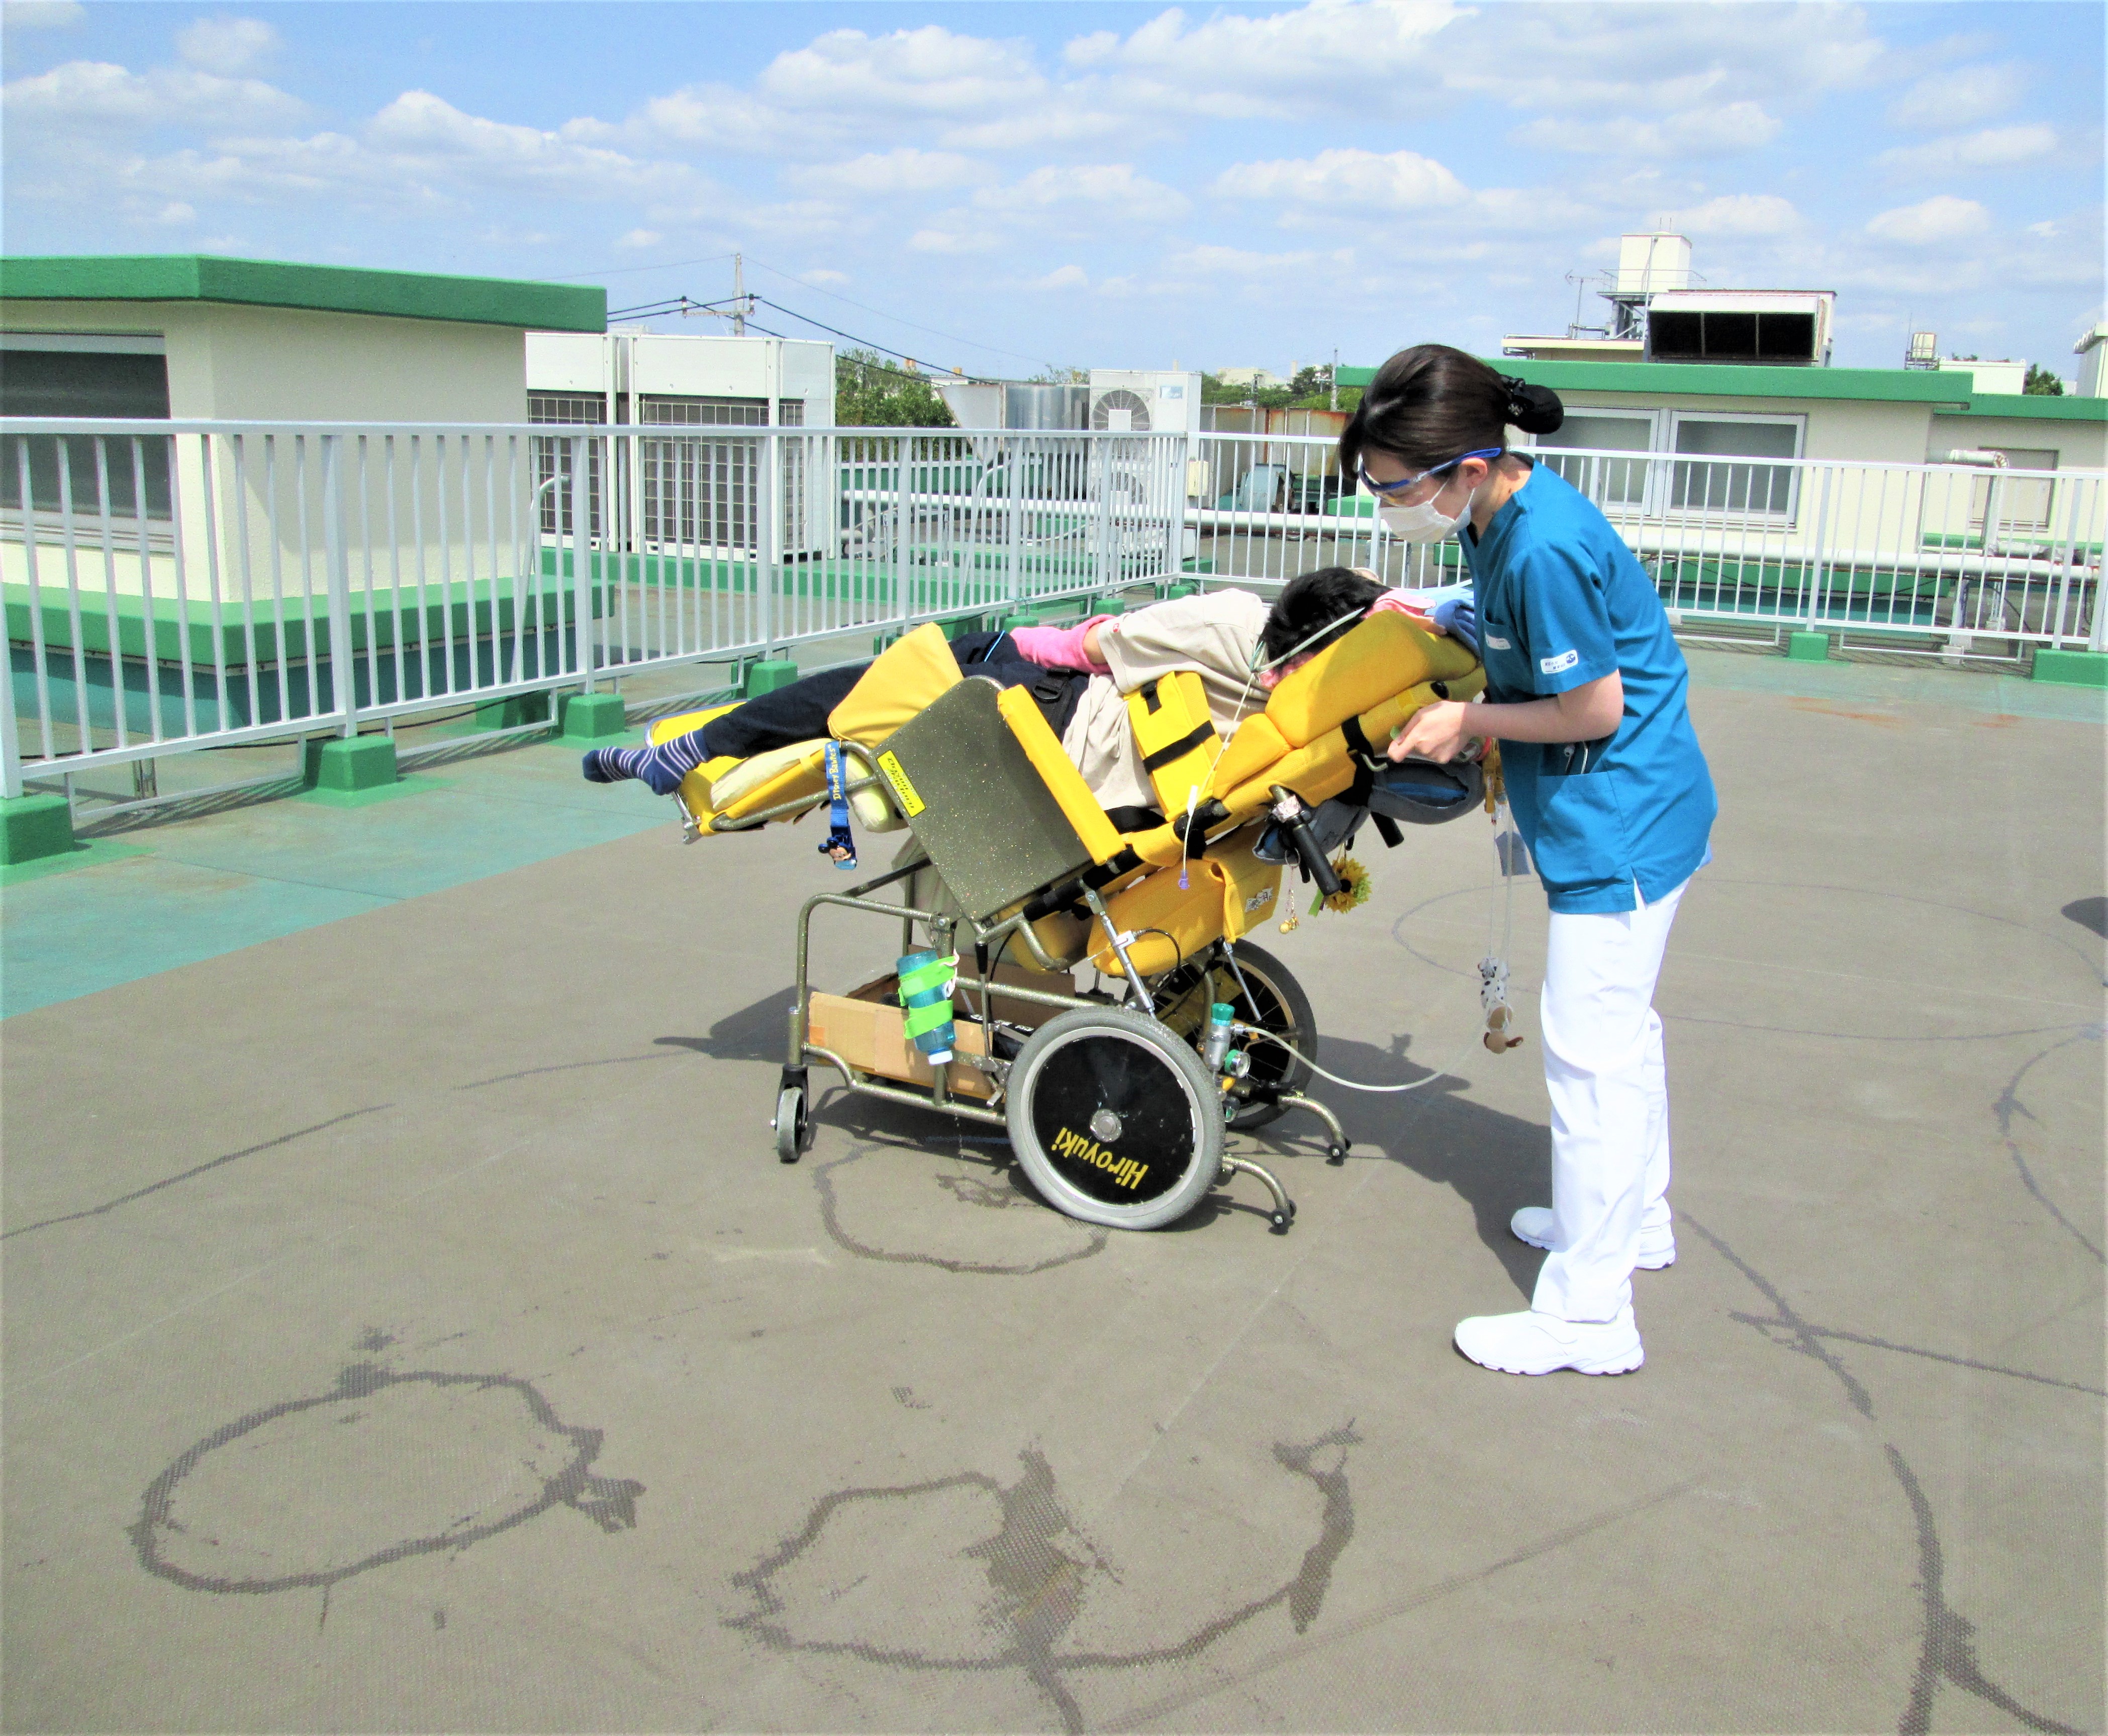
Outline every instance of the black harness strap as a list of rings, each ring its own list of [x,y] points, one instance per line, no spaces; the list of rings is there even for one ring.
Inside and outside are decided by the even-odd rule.
[[[1205,744],[1215,734],[1212,721],[1205,721],[1184,736],[1163,746],[1143,758],[1142,764],[1145,770],[1152,773],[1160,767],[1172,763]]]
[[[1342,798],[1357,805],[1366,807],[1373,787],[1376,755],[1357,716],[1349,715],[1340,726],[1345,743],[1356,769],[1354,781]]]

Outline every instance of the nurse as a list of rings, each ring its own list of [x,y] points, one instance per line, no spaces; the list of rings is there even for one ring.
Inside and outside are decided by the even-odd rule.
[[[1707,861],[1716,796],[1687,707],[1687,669],[1651,581],[1602,513],[1559,476],[1507,447],[1506,428],[1553,432],[1563,416],[1558,399],[1447,345],[1424,345],[1394,354],[1377,373],[1340,442],[1342,469],[1375,494],[1386,528],[1409,542],[1461,539],[1472,575],[1488,686],[1481,702],[1427,705],[1390,746],[1390,756],[1451,760],[1475,737],[1500,741],[1507,796],[1544,886],[1552,913],[1540,1016],[1552,1130],[1552,1205],[1518,1211],[1511,1227],[1520,1240],[1548,1250],[1528,1311],[1463,1319],[1454,1331],[1457,1348],[1484,1367],[1518,1373],[1630,1372],[1644,1360],[1632,1303],[1631,1273],[1673,1263],[1669,1120],[1662,1025],[1651,1003],[1672,922],[1692,874]]]

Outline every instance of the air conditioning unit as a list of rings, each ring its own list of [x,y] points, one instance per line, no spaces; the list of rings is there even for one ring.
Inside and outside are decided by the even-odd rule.
[[[1089,427],[1095,432],[1127,433],[1186,433],[1197,435],[1200,431],[1200,381],[1198,373],[1160,371],[1092,369],[1089,377]]]

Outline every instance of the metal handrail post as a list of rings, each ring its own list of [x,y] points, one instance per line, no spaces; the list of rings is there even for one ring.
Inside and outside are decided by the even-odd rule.
[[[349,562],[342,516],[341,434],[322,435],[322,498],[327,609],[331,645],[330,667],[336,710],[342,713],[341,735],[348,740],[358,736],[355,659],[352,649]],[[319,693],[311,695],[311,701],[319,705]]]
[[[762,432],[760,489],[762,497],[756,512],[757,551],[760,566],[759,580],[763,610],[763,657],[773,659],[778,634],[777,602],[781,576],[780,523],[781,498],[780,429],[771,426]]]
[[[1814,554],[1808,579],[1808,631],[1816,631],[1821,599],[1826,578],[1829,523],[1832,481],[1835,475],[1835,467],[1826,466],[1822,471],[1818,498],[1814,543]]]
[[[583,679],[583,691],[588,695],[593,692],[594,666],[592,644],[592,620],[591,610],[592,577],[589,569],[591,540],[588,534],[590,502],[588,483],[589,436],[576,435],[572,438],[571,516],[572,568],[575,674]]]
[[[910,507],[911,495],[910,470],[912,460],[912,434],[903,431],[898,438],[895,504],[896,531],[894,570],[897,607],[904,612],[910,581],[908,552],[911,521]]]
[[[0,795],[11,800],[24,794],[16,717],[11,677],[11,692],[0,708]],[[29,497],[25,491],[24,515],[25,540],[34,534],[29,523]],[[32,680],[40,685],[45,678],[40,657],[34,666]],[[37,606],[33,598],[31,608]]]

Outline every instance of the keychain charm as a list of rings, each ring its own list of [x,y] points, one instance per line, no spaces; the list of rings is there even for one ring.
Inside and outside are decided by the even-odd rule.
[[[1502,1054],[1525,1040],[1520,1036],[1508,1034],[1515,1017],[1505,994],[1508,972],[1506,962],[1489,955],[1480,962],[1479,970],[1481,979],[1481,1001],[1487,1023],[1482,1040],[1488,1050],[1495,1054]]]

